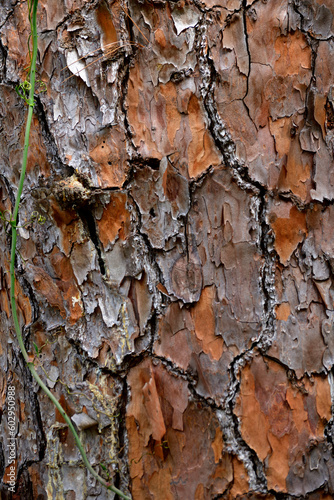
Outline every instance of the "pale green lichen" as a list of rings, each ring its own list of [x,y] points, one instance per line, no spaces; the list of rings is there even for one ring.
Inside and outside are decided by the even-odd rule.
[[[129,332],[129,327],[130,323],[127,309],[126,304],[126,302],[123,302],[120,311],[121,314],[123,331],[122,330],[123,335],[121,338],[121,342],[120,346],[122,351],[123,356],[127,349],[127,351],[131,351],[131,348]]]
[[[109,448],[108,454],[111,461],[111,463],[119,463],[114,459],[117,455],[118,447],[117,428],[116,423],[118,407],[118,396],[111,396],[106,393],[111,388],[107,386],[110,378],[105,375],[102,375],[99,381],[99,386],[89,383],[89,390],[94,394],[93,407],[97,413],[98,420],[101,413],[108,417],[110,421],[110,428],[108,434],[104,439]],[[102,425],[100,420],[97,427],[100,433],[102,430]],[[102,390],[105,386],[105,391]]]

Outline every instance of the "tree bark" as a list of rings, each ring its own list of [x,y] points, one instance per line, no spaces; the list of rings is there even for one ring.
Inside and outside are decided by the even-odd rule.
[[[334,495],[333,417],[334,311],[334,209],[334,94],[334,5],[332,0],[252,0],[162,1],[40,0],[38,11],[39,52],[38,81],[27,173],[19,215],[20,225],[16,269],[18,306],[26,348],[34,357],[39,372],[77,426],[93,467],[136,500],[277,499],[330,500]],[[1,499],[102,499],[113,498],[86,470],[63,418],[33,381],[20,353],[13,329],[9,299],[10,230],[5,222],[0,231],[0,414],[1,422],[0,457]],[[27,3],[3,0],[0,6],[0,211],[8,215],[13,207],[20,174],[26,107],[14,87],[25,78],[29,60],[29,24]],[[15,389],[15,492],[10,491],[10,434],[8,389]],[[36,212],[47,220],[41,225],[32,215]]]

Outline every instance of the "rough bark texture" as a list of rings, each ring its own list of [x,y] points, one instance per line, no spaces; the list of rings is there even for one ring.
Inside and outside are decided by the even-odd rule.
[[[125,4],[103,0],[41,0],[38,13],[39,39],[39,78],[46,83],[47,91],[37,93],[28,169],[20,215],[22,225],[34,210],[47,218],[44,225],[31,223],[21,230],[17,258],[17,297],[26,346],[33,353],[33,342],[39,347],[40,372],[78,426],[92,464],[104,463],[118,488],[131,491],[134,500],[207,499],[331,499],[334,495],[332,411],[334,348],[334,158],[334,7],[333,0],[221,0],[166,2],[128,1],[132,22],[124,13]],[[0,409],[1,421],[0,456],[1,498],[89,500],[113,498],[86,471],[63,419],[34,383],[20,356],[14,335],[9,302],[9,234],[1,228],[0,334]],[[11,210],[18,185],[26,109],[14,89],[29,62],[27,47],[29,28],[26,2],[2,1],[0,7],[1,33],[0,56],[0,210]],[[8,383],[17,387],[17,494],[8,493],[6,391]],[[110,55],[110,44],[117,41],[124,46]]]

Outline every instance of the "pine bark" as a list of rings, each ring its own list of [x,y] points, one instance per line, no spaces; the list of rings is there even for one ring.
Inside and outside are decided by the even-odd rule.
[[[334,5],[332,0],[245,0],[170,1],[40,0],[38,14],[39,48],[38,81],[26,181],[19,216],[20,225],[16,269],[18,306],[24,339],[40,373],[77,426],[92,464],[135,500],[290,499],[330,500],[334,495],[333,415],[334,313],[334,135]],[[33,381],[19,351],[14,332],[9,301],[10,230],[7,223],[0,228],[0,480],[1,498],[87,500],[113,498],[86,471],[64,420]],[[27,3],[2,0],[0,10],[0,211],[9,215],[15,201],[22,155],[26,106],[14,89],[25,78],[29,60],[29,24]],[[7,387],[16,387],[16,493],[9,492]],[[43,225],[30,216],[36,212],[46,219]]]

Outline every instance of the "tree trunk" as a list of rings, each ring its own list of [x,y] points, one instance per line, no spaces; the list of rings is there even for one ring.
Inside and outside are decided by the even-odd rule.
[[[39,372],[77,426],[93,467],[136,500],[268,499],[331,499],[334,495],[334,462],[332,444],[332,402],[334,351],[334,294],[332,280],[334,265],[334,165],[333,161],[334,95],[333,0],[216,0],[190,2],[82,0],[40,0],[38,11],[39,52],[38,79],[27,173],[19,215],[20,228],[16,261],[17,299],[25,343]],[[66,423],[31,377],[17,346],[9,302],[10,232],[8,222],[1,225],[0,342],[0,458],[1,498],[74,500],[114,498],[86,470]],[[0,209],[7,219],[14,205],[22,159],[26,106],[14,87],[27,76],[29,28],[27,3],[2,0],[0,7]],[[10,487],[10,394],[15,393],[15,493]]]

